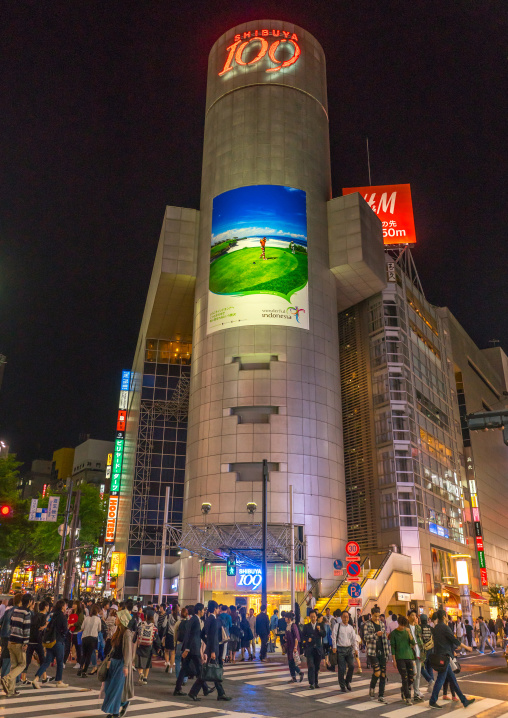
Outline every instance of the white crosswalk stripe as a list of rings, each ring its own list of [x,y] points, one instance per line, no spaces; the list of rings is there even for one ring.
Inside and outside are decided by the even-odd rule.
[[[377,700],[371,700],[347,707],[353,710],[363,712],[368,710],[379,709],[381,705]],[[401,698],[398,695],[394,696],[389,696],[385,697],[386,703],[389,704],[397,702],[400,702]]]
[[[312,689],[296,692],[291,694],[300,697],[311,697],[324,694],[328,692],[333,692],[341,690],[340,686],[336,680],[334,685],[320,687],[316,689]],[[358,682],[354,684],[354,688],[370,684],[370,680],[364,680]],[[354,692],[348,693],[344,696],[352,696]],[[355,694],[356,696],[360,693],[355,690]]]
[[[318,698],[319,702],[330,704],[339,703],[349,701],[356,698],[366,696],[369,694],[369,689],[365,688],[350,693],[342,694],[336,696],[332,696],[325,698],[319,699]],[[384,693],[395,690],[400,691],[400,684],[394,684],[396,685],[387,686]]]
[[[269,686],[268,689],[273,691],[292,690],[298,687],[305,688],[307,684],[306,682],[302,682],[302,684],[296,683],[287,684],[282,686]],[[319,679],[320,686],[322,684],[334,683],[337,684],[337,676],[324,677]],[[306,671],[304,671],[305,676],[306,678]],[[314,693],[315,691],[311,692]]]
[[[289,675],[289,668],[282,668],[275,671],[268,672],[260,671],[239,674],[229,675],[224,676],[227,680],[239,681],[256,677],[261,679],[265,677],[268,678],[280,676],[285,675]]]

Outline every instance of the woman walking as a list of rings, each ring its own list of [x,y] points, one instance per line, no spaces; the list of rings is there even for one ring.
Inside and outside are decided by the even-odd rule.
[[[291,675],[291,679],[289,683],[297,683],[297,675],[299,676],[298,680],[301,684],[304,678],[304,674],[300,667],[300,654],[299,650],[300,642],[300,633],[298,627],[294,622],[295,614],[292,612],[286,612],[285,617],[286,625],[285,642],[287,654],[289,670]]]
[[[228,641],[229,661],[231,663],[236,663],[235,656],[237,650],[238,650],[240,638],[240,619],[235,606],[231,605],[230,608],[231,621],[230,636],[230,640]]]
[[[131,618],[130,612],[124,609],[118,612],[116,618],[116,630],[111,640],[112,652],[106,680],[102,685],[101,698],[104,694],[104,700],[101,709],[110,718],[120,718],[125,715],[129,702],[134,696],[134,688],[132,672],[133,648],[133,634],[128,628]]]
[[[98,635],[101,628],[101,620],[98,615],[99,610],[97,605],[93,605],[90,611],[90,615],[85,617],[82,626],[82,660],[80,670],[78,670],[77,676],[86,677],[92,656],[93,651],[98,647]],[[91,675],[96,672],[95,670]]]
[[[240,608],[240,629],[242,633],[240,641],[240,648],[241,654],[240,661],[245,661],[245,649],[248,653],[248,660],[253,660],[251,649],[251,642],[253,638],[253,634],[248,620],[245,607]]]
[[[175,667],[175,653],[176,645],[174,633],[174,629],[179,617],[179,610],[178,606],[174,606],[169,616],[167,626],[165,638],[165,671],[172,673]]]
[[[109,612],[108,616],[105,622],[106,624],[106,630],[104,655],[106,659],[111,650],[111,640],[116,630],[116,622],[117,610],[112,608],[111,608]]]
[[[398,616],[398,627],[390,633],[390,640],[394,664],[400,674],[402,683],[401,694],[407,705],[413,705],[411,698],[411,688],[413,684],[414,676],[413,664],[415,660],[415,654],[413,648],[415,642],[408,627],[408,619],[404,616]]]
[[[152,657],[154,650],[154,643],[156,652],[160,646],[157,628],[154,622],[154,615],[149,613],[145,621],[141,622],[137,631],[136,665],[139,675],[139,683],[146,685],[148,682],[148,674],[151,667]]]

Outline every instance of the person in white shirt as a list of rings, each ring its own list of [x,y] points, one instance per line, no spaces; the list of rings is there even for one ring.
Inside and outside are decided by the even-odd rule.
[[[98,614],[99,611],[97,606],[93,605],[90,611],[90,615],[84,618],[82,626],[82,644],[83,654],[81,667],[76,676],[86,677],[93,651],[98,647],[98,634],[101,629],[101,620]],[[97,668],[92,673],[96,672]]]
[[[342,692],[351,691],[351,682],[354,670],[354,657],[357,646],[355,629],[349,622],[350,617],[348,611],[342,611],[341,620],[336,622],[332,629],[332,648],[334,653],[337,653],[338,673],[338,680]],[[347,665],[347,675],[345,675]]]

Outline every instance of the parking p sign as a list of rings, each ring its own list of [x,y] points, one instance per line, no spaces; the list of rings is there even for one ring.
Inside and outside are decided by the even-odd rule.
[[[351,598],[359,598],[361,595],[361,588],[360,584],[356,583],[351,583],[348,587],[348,593]]]

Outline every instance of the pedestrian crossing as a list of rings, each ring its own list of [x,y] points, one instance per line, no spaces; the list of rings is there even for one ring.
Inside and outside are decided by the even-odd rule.
[[[224,667],[224,682],[233,681],[263,690],[277,692],[281,697],[305,699],[312,701],[314,709],[340,708],[341,713],[350,710],[352,718],[359,713],[367,713],[370,718],[411,718],[418,716],[429,718],[437,713],[430,706],[428,700],[431,695],[424,693],[424,702],[408,706],[402,703],[400,694],[401,686],[397,676],[391,674],[385,688],[385,704],[369,699],[370,673],[355,674],[351,686],[351,692],[341,692],[336,673],[319,672],[319,688],[309,689],[305,666],[300,666],[305,674],[304,682],[291,683],[287,662],[265,664],[252,663],[245,666],[231,664]],[[445,714],[458,709],[457,718],[508,718],[508,701],[467,694],[475,698],[475,702],[466,708],[452,701],[445,702],[437,701],[444,706],[440,713]]]
[[[29,685],[19,685],[20,695],[12,698],[0,696],[0,718],[9,718],[17,716],[21,718],[98,718],[105,715],[101,711],[102,698],[99,698],[99,690],[69,686],[64,688],[54,686],[48,687],[44,686],[36,691]],[[129,704],[128,716],[132,715],[136,718],[184,718],[196,716],[200,718],[272,718],[247,712],[219,709],[202,702],[197,706],[189,705],[189,702],[167,701],[135,696]]]

